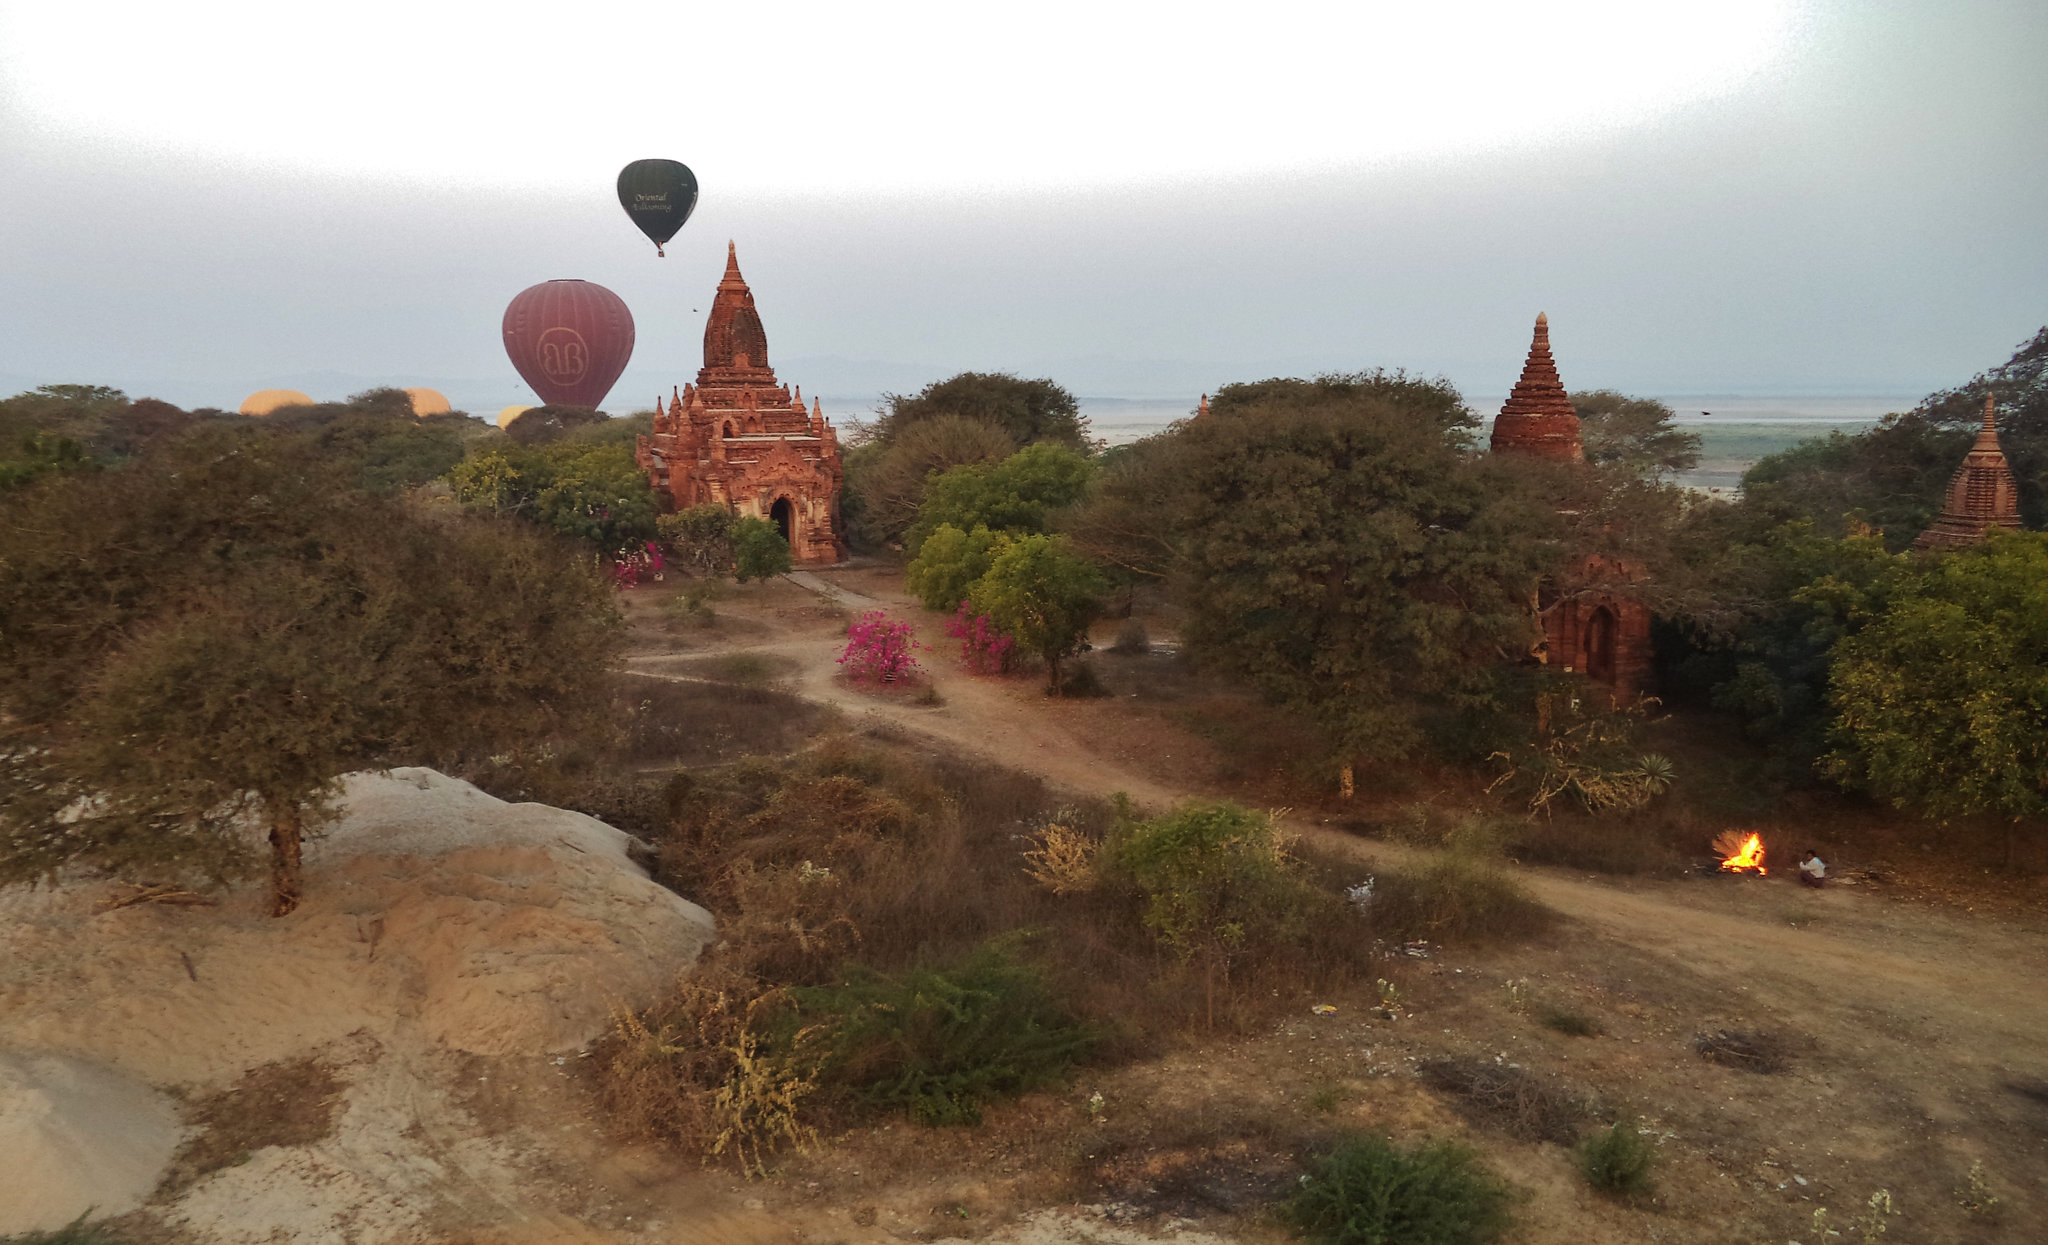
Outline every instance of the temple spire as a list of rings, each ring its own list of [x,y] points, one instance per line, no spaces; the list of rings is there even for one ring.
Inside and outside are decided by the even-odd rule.
[[[1551,353],[1547,315],[1537,314],[1532,343],[1520,377],[1494,423],[1491,439],[1492,451],[1580,463],[1584,458],[1579,418],[1560,379]]]
[[[1196,419],[1205,418],[1210,414],[1209,396],[1205,393],[1201,395],[1196,415]]]
[[[1997,434],[1994,394],[1987,393],[1982,424],[1974,443],[1949,484],[1942,513],[1914,542],[1914,549],[1951,549],[1980,543],[1991,529],[2016,530],[2021,526],[2018,512],[2016,483]]]

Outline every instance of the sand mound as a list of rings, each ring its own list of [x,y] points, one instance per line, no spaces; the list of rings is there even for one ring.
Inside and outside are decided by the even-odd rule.
[[[339,816],[307,850],[306,902],[290,918],[270,919],[260,886],[242,887],[213,908],[145,904],[101,912],[106,886],[0,890],[0,1103],[0,1232],[22,1215],[19,1171],[68,1162],[72,1143],[111,1174],[84,1178],[91,1197],[52,1195],[51,1207],[111,1206],[149,1191],[175,1138],[176,1122],[140,1084],[215,1089],[255,1066],[368,1039],[381,1049],[535,1055],[574,1049],[602,1031],[613,1003],[643,1004],[694,960],[713,933],[709,914],[652,882],[626,855],[627,835],[590,817],[544,806],[508,804],[429,769],[350,777]]]
[[[151,1191],[182,1135],[174,1104],[164,1095],[122,1074],[59,1055],[0,1054],[0,1204],[0,1233],[58,1228],[92,1205],[102,1214],[119,1214],[138,1206]]]

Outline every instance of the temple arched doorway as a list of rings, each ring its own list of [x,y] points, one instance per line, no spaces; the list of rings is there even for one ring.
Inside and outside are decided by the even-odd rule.
[[[1587,620],[1585,633],[1586,672],[1589,677],[1604,684],[1613,685],[1616,680],[1616,635],[1618,627],[1616,616],[1612,610],[1604,605],[1595,609]]]
[[[771,506],[770,517],[777,526],[785,542],[794,551],[795,547],[794,532],[794,509],[789,497],[780,497]]]

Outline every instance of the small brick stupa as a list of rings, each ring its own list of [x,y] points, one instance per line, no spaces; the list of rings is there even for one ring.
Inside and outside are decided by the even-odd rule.
[[[1915,540],[1913,549],[1949,549],[1979,544],[1992,529],[2013,530],[2020,529],[2016,482],[1998,439],[1993,396],[1987,393],[1982,425],[1976,440],[1948,486],[1944,508],[1938,519]]]
[[[840,510],[843,467],[836,434],[816,400],[807,412],[800,393],[779,382],[769,364],[764,328],[736,261],[736,249],[729,243],[728,262],[713,303],[704,335],[704,364],[694,386],[685,384],[666,406],[657,398],[652,436],[638,438],[635,457],[669,510],[716,503],[739,515],[766,518],[778,524],[798,565],[827,565],[843,560],[846,552]]]
[[[1536,318],[1533,339],[1522,374],[1493,424],[1491,450],[1548,459],[1577,462],[1584,461],[1580,421],[1561,382],[1550,349],[1547,317],[1540,312]]]
[[[1586,553],[1574,559],[1570,570],[1556,582],[1543,585],[1537,604],[1546,639],[1535,656],[1545,664],[1585,676],[1605,686],[1614,702],[1630,701],[1647,689],[1651,668],[1651,611],[1631,590],[1647,576],[1639,567],[1598,553]],[[1533,342],[1520,378],[1494,424],[1490,448],[1499,455],[1570,463],[1584,463],[1580,421],[1561,381],[1550,351],[1547,317],[1538,314]]]

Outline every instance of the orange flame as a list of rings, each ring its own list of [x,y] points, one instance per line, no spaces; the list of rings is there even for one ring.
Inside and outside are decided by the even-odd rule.
[[[1732,872],[1754,872],[1760,876],[1768,874],[1764,864],[1765,852],[1759,833],[1744,834],[1738,831],[1727,831],[1716,837],[1714,848],[1724,856],[1720,866],[1721,870]]]

